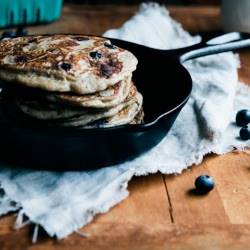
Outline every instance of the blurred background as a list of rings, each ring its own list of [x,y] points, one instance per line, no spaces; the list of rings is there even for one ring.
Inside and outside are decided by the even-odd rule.
[[[128,5],[137,4],[142,2],[146,2],[148,1],[136,0],[93,0],[64,0],[64,3],[68,3],[87,4],[130,4]],[[155,0],[157,1],[152,1],[155,2],[162,3],[162,4],[181,5],[220,5],[221,1],[222,0]],[[238,0],[234,0],[236,1]]]
[[[178,22],[182,24],[184,29],[188,30],[191,34],[195,34],[203,32],[221,31],[222,27],[224,31],[241,31],[250,32],[250,17],[249,12],[250,4],[250,0],[150,0],[152,1],[144,0],[24,0],[0,0],[0,38],[8,37],[21,36],[27,34],[27,30],[23,29],[22,27],[28,28],[28,34],[57,33],[79,33],[100,35],[110,28],[118,28],[129,19],[137,12],[139,4],[143,2],[156,2],[167,6],[171,16]]]

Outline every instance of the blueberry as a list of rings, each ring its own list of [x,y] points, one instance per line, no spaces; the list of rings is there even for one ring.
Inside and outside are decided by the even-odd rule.
[[[1,38],[11,38],[15,37],[15,32],[8,30],[7,30],[3,32]]]
[[[116,49],[118,48],[114,45],[110,43],[106,42],[105,41],[104,46],[109,48],[112,49]]]
[[[243,127],[247,125],[250,121],[250,110],[244,109],[239,111],[238,110],[236,117],[236,124],[239,126]]]
[[[78,37],[74,38],[75,40],[80,41],[87,41],[90,39],[88,37],[82,36],[83,37]]]
[[[98,59],[102,57],[102,54],[97,51],[91,51],[89,54],[91,58],[96,59]]]
[[[60,64],[61,69],[62,69],[67,72],[68,71],[72,68],[72,65],[68,63],[64,63],[64,62]]]
[[[27,61],[27,57],[23,56],[18,56],[14,58],[14,62],[17,63],[26,63]]]
[[[202,175],[198,177],[195,181],[195,185],[197,193],[204,194],[210,192],[214,187],[214,182],[213,178],[207,175]]]
[[[101,119],[94,121],[91,125],[95,128],[99,128],[108,123],[108,120],[104,119],[106,118],[101,118]]]
[[[27,41],[29,43],[33,43],[37,41],[37,39],[35,38],[33,39],[31,39]]]
[[[245,126],[241,128],[239,134],[241,139],[246,140],[250,139],[250,128],[247,126]]]
[[[18,37],[22,36],[26,36],[28,33],[26,28],[22,26],[21,26],[17,28],[16,32],[16,36]]]

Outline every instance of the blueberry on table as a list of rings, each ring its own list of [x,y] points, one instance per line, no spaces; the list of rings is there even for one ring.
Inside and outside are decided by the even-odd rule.
[[[250,110],[244,109],[239,111],[238,110],[236,117],[236,124],[239,126],[243,127],[247,125],[250,121]]]
[[[241,139],[246,140],[250,139],[250,128],[247,126],[245,126],[241,128],[239,134]]]
[[[202,175],[198,177],[195,181],[195,185],[197,193],[204,194],[210,192],[214,187],[214,182],[213,178],[208,175]]]
[[[21,26],[19,27],[18,27],[16,31],[16,35],[17,37],[26,36],[28,33],[26,28],[22,26]]]
[[[10,30],[5,30],[7,31],[3,31],[1,38],[3,39],[4,38],[11,38],[15,37],[15,32],[14,32]]]

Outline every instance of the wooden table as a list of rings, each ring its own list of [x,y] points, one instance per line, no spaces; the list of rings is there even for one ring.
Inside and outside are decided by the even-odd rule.
[[[107,249],[211,249],[249,249],[250,245],[250,154],[236,151],[223,156],[207,155],[200,165],[191,167],[180,175],[167,175],[157,174],[133,178],[128,187],[130,194],[129,198],[118,204],[105,214],[96,216],[93,222],[78,231],[90,233],[90,237],[86,238],[75,233],[58,242],[54,239],[50,239],[46,234],[40,230],[37,244],[32,245],[31,240],[33,229],[31,225],[15,232],[12,228],[15,219],[13,214],[5,216],[0,219],[0,250],[30,249],[34,250],[45,249],[49,250],[56,249]],[[137,11],[138,6],[131,6],[127,7],[121,6],[82,6],[70,5],[64,7],[60,20],[48,25],[29,27],[29,33],[49,33],[58,32],[95,34],[100,35],[109,28],[118,28]],[[212,32],[219,30],[219,9],[215,7],[169,7],[172,17],[182,24],[185,29],[194,34]],[[209,174],[214,178],[216,185],[214,190],[205,196],[196,196],[189,191],[194,187],[194,179],[201,174]],[[242,66],[239,72],[240,80],[250,84],[250,49],[246,49],[240,52]]]

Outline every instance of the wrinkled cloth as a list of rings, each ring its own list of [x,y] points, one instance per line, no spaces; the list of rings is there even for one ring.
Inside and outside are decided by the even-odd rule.
[[[242,150],[250,145],[250,141],[242,141],[239,137],[239,128],[235,124],[235,117],[237,110],[250,107],[250,90],[243,84],[238,82],[237,68],[241,66],[238,56],[231,52],[208,56],[183,63],[193,78],[193,88],[190,99],[181,111],[169,133],[160,143],[147,153],[131,161],[101,169],[92,171],[65,172],[63,173],[12,168],[2,164],[0,170],[0,215],[13,211],[18,212],[16,229],[26,225],[27,221],[23,221],[23,215],[28,217],[28,223],[34,223],[41,226],[51,237],[55,236],[59,239],[65,237],[90,222],[96,214],[107,212],[110,208],[124,199],[129,195],[127,188],[128,183],[132,177],[160,172],[165,174],[180,173],[190,166],[201,162],[204,156],[209,153],[224,154],[237,148]],[[167,9],[155,3],[145,3],[140,6],[139,11],[119,29],[106,31],[103,36],[122,39],[161,49],[171,49],[190,45],[200,41],[201,37],[191,35],[183,29],[181,25],[171,18]]]

